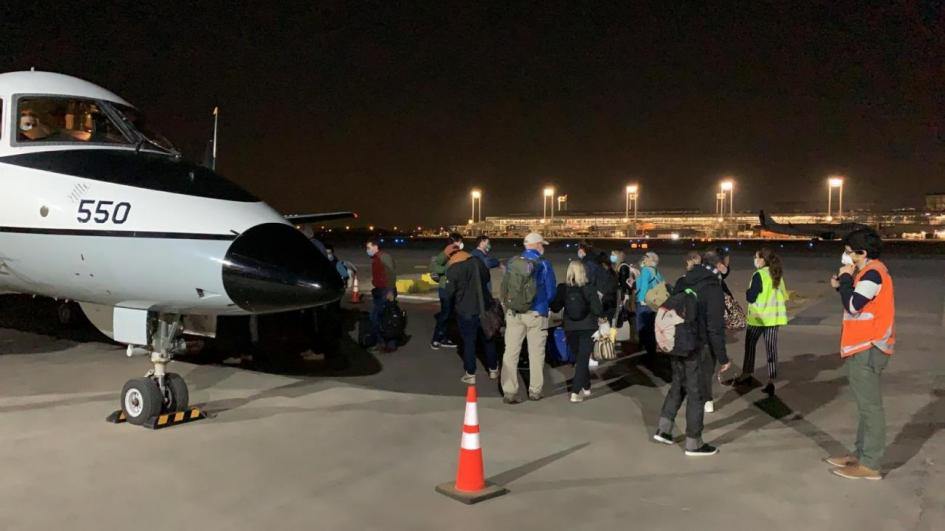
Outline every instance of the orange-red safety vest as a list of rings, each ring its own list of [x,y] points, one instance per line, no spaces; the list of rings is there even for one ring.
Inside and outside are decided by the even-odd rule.
[[[874,298],[864,306],[858,314],[851,314],[848,308],[844,308],[841,344],[841,356],[845,358],[867,350],[874,346],[889,356],[893,354],[896,337],[894,323],[895,308],[893,283],[885,265],[878,260],[870,260],[862,270],[858,272],[854,280],[854,288],[867,271],[874,270],[878,272],[882,280],[881,288]]]

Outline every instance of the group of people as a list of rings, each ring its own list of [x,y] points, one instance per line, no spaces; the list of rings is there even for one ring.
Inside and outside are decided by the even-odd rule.
[[[726,335],[744,328],[746,332],[742,373],[728,380],[735,386],[753,382],[757,342],[764,337],[767,356],[767,381],[762,390],[772,396],[776,391],[779,328],[788,324],[787,303],[789,298],[781,259],[771,248],[761,248],[753,257],[754,270],[745,293],[747,312],[743,310],[726,283],[731,271],[731,256],[724,247],[686,254],[686,273],[671,286],[659,271],[659,255],[648,251],[637,266],[625,262],[625,252],[595,253],[590,243],[582,242],[567,269],[565,282],[558,284],[551,262],[544,256],[548,242],[538,233],[529,233],[523,241],[524,251],[503,264],[490,255],[491,245],[488,236],[477,237],[473,251],[467,253],[462,235],[452,233],[445,248],[431,261],[431,273],[439,283],[440,308],[430,346],[434,349],[458,347],[447,336],[451,316],[455,316],[463,346],[464,384],[476,383],[477,351],[481,346],[490,380],[500,379],[505,404],[520,404],[518,367],[523,344],[527,345],[529,361],[528,400],[543,399],[545,353],[551,312],[560,312],[568,350],[574,355],[575,373],[570,386],[570,401],[577,403],[591,395],[591,355],[595,341],[610,328],[635,324],[639,344],[650,356],[660,354],[656,336],[656,321],[669,297],[684,294],[694,298],[696,342],[692,349],[669,356],[672,380],[652,439],[671,446],[676,414],[686,400],[685,454],[691,456],[715,455],[718,449],[702,440],[705,413],[714,411],[712,396],[713,379],[721,379],[732,364],[726,349]],[[895,345],[893,285],[887,269],[879,259],[882,241],[876,233],[864,228],[844,238],[843,266],[830,282],[840,294],[843,310],[841,349],[859,412],[859,424],[854,454],[826,458],[834,473],[845,478],[881,479],[879,469],[885,445],[885,423],[879,380]],[[392,260],[371,240],[366,248],[373,261],[375,315],[395,294]],[[504,312],[504,348],[500,369],[495,330],[485,324],[498,307]],[[491,269],[502,267],[504,273],[498,300],[492,296]]]

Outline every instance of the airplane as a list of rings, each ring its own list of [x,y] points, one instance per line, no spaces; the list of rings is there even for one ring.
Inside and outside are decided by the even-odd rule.
[[[148,355],[152,367],[143,378],[130,379],[121,390],[120,404],[130,424],[141,424],[160,414],[188,409],[189,392],[183,377],[167,370],[168,362],[191,347],[186,336],[216,337],[217,325],[229,318],[305,310],[338,301],[346,289],[334,267],[294,225],[355,216],[347,211],[286,217],[216,172],[183,159],[171,143],[152,129],[140,111],[117,95],[90,82],[62,74],[33,71],[0,73],[0,291],[39,295],[78,302],[90,321],[110,338],[127,346],[127,355]]]
[[[868,225],[852,222],[832,224],[822,224],[818,223],[804,224],[793,224],[789,223],[783,224],[775,222],[771,217],[765,214],[764,209],[759,212],[760,225],[761,229],[779,234],[801,236],[826,240],[833,240],[842,239],[847,235],[853,231],[865,228],[870,228]]]

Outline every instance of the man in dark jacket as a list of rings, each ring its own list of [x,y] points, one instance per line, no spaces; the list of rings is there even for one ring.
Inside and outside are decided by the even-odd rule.
[[[653,437],[656,441],[670,445],[674,443],[672,434],[676,415],[684,399],[687,403],[685,452],[687,456],[705,456],[717,454],[718,449],[702,441],[705,402],[710,395],[705,376],[705,367],[711,355],[720,361],[724,373],[730,366],[725,344],[724,297],[717,271],[718,256],[714,251],[705,253],[702,263],[688,272],[683,280],[688,288],[695,292],[698,300],[696,325],[698,332],[697,347],[688,356],[671,356],[672,384],[664,403],[657,430]]]
[[[447,263],[445,289],[446,300],[451,306],[456,316],[463,343],[463,354],[465,373],[461,380],[466,384],[475,385],[476,367],[477,340],[483,344],[490,379],[496,380],[499,374],[496,348],[493,340],[486,338],[480,325],[480,316],[483,310],[487,310],[495,304],[487,288],[490,277],[489,270],[482,261],[459,249],[450,251]]]

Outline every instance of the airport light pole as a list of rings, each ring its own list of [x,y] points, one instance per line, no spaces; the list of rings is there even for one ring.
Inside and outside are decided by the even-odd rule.
[[[722,203],[722,217],[724,217],[724,195],[727,191],[729,197],[730,203],[729,214],[734,220],[734,181],[729,178],[721,183],[720,187],[723,194]]]
[[[828,220],[832,219],[832,207],[831,203],[832,197],[832,191],[834,188],[838,188],[838,219],[842,219],[842,206],[844,177],[840,176],[831,176],[828,180]]]
[[[543,191],[543,219],[553,219],[554,213],[554,199],[555,189],[552,187],[546,187]],[[547,209],[547,205],[550,205],[550,218],[548,215]]]
[[[626,185],[625,190],[626,194],[625,219],[629,218],[629,214],[631,203],[633,204],[633,219],[635,223],[637,221],[638,207],[638,196],[639,186],[636,184]]]
[[[472,214],[471,218],[474,222],[481,221],[482,217],[482,208],[481,201],[482,195],[481,190],[475,189],[470,192],[471,198]],[[476,208],[477,200],[479,205],[478,214],[477,218]]]

